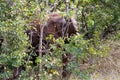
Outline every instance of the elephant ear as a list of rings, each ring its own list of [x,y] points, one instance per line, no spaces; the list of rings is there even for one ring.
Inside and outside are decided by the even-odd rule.
[[[77,21],[73,18],[71,18],[71,23],[75,30],[77,31],[78,30]]]
[[[70,36],[74,34],[76,34],[76,33],[78,29],[77,22],[74,18],[70,18],[70,20],[69,24],[70,22],[69,27],[68,32],[67,32],[69,35]]]

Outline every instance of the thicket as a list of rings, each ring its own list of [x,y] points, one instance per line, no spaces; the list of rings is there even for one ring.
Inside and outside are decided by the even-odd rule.
[[[110,48],[108,46],[104,45],[107,40],[115,39],[119,39],[120,37],[120,1],[118,0],[65,0],[67,1],[61,0],[62,1],[56,0],[0,0],[0,79],[5,80],[11,78],[15,72],[14,71],[18,69],[20,67],[24,65],[27,69],[18,71],[19,76],[16,80],[32,80],[37,79],[38,73],[40,76],[41,74],[41,80],[50,80],[50,79],[54,80],[57,76],[60,80],[61,76],[60,71],[62,68],[62,54],[70,53],[74,55],[74,59],[77,59],[70,62],[67,69],[68,71],[72,72],[72,74],[81,77],[79,78],[89,79],[89,70],[81,73],[81,72],[77,67],[81,64],[83,60],[85,60],[92,55],[94,56],[98,56],[102,57],[107,56],[107,52]],[[39,66],[32,66],[30,61],[29,60],[30,55],[27,54],[28,51],[27,48],[30,45],[28,36],[24,33],[30,26],[27,25],[28,22],[34,19],[40,19],[43,24],[43,20],[46,15],[51,12],[56,12],[58,11],[65,17],[73,17],[75,14],[78,25],[78,33],[72,37],[68,38],[69,43],[65,44],[65,43],[62,38],[56,39],[56,41],[53,37],[49,37],[53,39],[54,39],[55,44],[52,44],[51,47],[53,50],[50,55],[46,55],[42,57],[38,57],[36,61],[38,63],[42,61],[42,63],[50,69],[49,73],[45,70],[42,67],[42,70],[40,74],[39,74],[38,69],[40,64],[37,65]],[[57,48],[57,44],[60,44],[61,47]],[[20,75],[19,73],[20,71],[21,73]],[[34,54],[36,53],[31,53]],[[27,61],[25,60],[28,59]]]

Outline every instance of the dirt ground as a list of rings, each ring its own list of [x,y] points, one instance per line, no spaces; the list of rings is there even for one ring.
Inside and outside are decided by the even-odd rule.
[[[98,66],[95,68],[95,72],[91,74],[91,76],[90,80],[120,80],[120,42],[110,42],[110,46],[111,48],[109,52],[109,57],[102,59],[104,58],[102,58],[98,60],[97,61]]]

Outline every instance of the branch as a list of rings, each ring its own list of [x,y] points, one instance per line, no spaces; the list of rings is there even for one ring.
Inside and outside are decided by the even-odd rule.
[[[68,16],[69,12],[69,0],[66,0],[66,13]]]
[[[86,19],[86,14],[83,10],[82,13],[82,32],[87,32],[88,30]]]

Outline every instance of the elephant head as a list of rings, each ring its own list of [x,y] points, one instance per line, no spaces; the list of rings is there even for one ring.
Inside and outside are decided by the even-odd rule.
[[[44,30],[44,31],[48,30],[47,33],[47,34],[51,34],[54,35],[55,38],[64,37],[69,37],[76,33],[77,31],[77,23],[75,19],[73,18],[66,19],[61,16],[60,14],[56,13],[57,14],[53,14],[49,15],[49,19],[48,20],[47,25]]]
[[[75,19],[73,18],[66,19],[62,17],[59,13],[52,13],[54,14],[49,14],[48,17],[49,17],[48,20],[44,26],[43,33],[43,41],[45,45],[47,42],[46,37],[50,35],[51,33],[55,38],[64,37],[69,37],[76,33],[77,31],[77,23]],[[31,29],[26,31],[26,32],[28,35],[30,39],[31,43],[33,47],[38,47],[40,35],[40,28],[41,30],[40,26],[41,28],[40,20],[32,20],[30,23],[31,26],[33,26]]]

